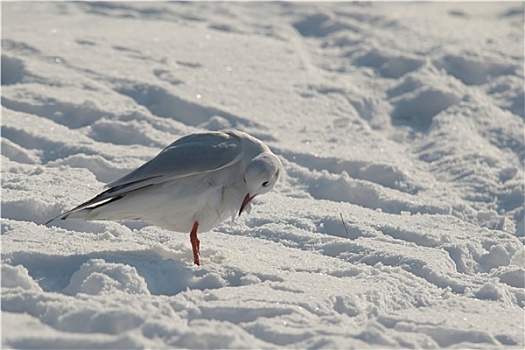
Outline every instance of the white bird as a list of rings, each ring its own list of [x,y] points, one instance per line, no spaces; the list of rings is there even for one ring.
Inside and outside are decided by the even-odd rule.
[[[190,232],[194,263],[200,266],[200,242],[196,233],[210,230],[228,218],[250,210],[250,203],[256,196],[267,193],[273,189],[282,171],[282,165],[279,159],[263,142],[248,134],[237,130],[197,133],[184,136],[162,150],[157,156],[130,173],[106,185],[107,190],[75,208],[48,221],[46,225],[56,219],[113,220],[143,220],[165,229],[180,232]]]

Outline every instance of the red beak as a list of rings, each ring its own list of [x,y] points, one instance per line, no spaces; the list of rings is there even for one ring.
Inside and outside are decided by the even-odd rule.
[[[247,194],[244,199],[241,205],[239,212],[239,216],[241,215],[246,206],[247,205],[248,205],[255,196],[251,196],[248,194]]]

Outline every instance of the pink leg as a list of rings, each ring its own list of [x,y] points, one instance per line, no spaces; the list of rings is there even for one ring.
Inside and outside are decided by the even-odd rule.
[[[200,265],[199,254],[200,256],[200,242],[198,238],[197,237],[197,233],[198,227],[199,225],[197,221],[195,221],[192,228],[190,235],[190,240],[192,245],[194,261],[195,265]]]

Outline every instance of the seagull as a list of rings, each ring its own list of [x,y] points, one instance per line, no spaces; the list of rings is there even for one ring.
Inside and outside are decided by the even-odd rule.
[[[179,232],[190,232],[190,241],[192,246],[194,265],[200,265],[200,242],[197,236],[197,231],[204,232],[212,229],[229,217],[233,219],[245,211],[249,213],[252,200],[257,196],[268,193],[274,188],[282,172],[282,164],[278,157],[260,140],[244,132],[236,130],[225,130],[214,132],[195,133],[180,138],[162,150],[158,155],[130,173],[106,185],[106,190],[93,198],[66,212],[48,221],[46,225],[57,219],[110,220],[142,220],[164,229]]]

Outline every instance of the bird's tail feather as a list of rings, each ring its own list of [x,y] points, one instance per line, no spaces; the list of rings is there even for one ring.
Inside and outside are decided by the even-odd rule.
[[[92,213],[93,209],[91,208],[86,208],[78,210],[69,212],[64,215],[62,215],[61,220],[72,219],[77,219],[90,220],[94,219]]]
[[[124,196],[120,195],[87,208],[85,203],[71,210],[61,214],[53,218],[45,223],[45,226],[52,222],[58,219],[63,220],[71,219],[94,220],[110,220],[113,218],[106,218],[99,215],[104,211],[98,210],[102,207],[120,199]]]

